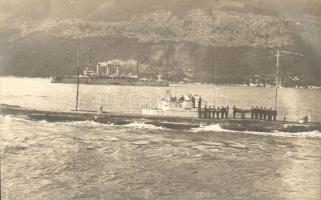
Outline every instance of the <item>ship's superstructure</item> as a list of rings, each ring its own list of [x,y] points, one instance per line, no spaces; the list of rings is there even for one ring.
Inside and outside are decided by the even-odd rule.
[[[142,109],[142,115],[153,116],[159,116],[176,117],[197,118],[201,117],[198,115],[204,106],[202,103],[201,97],[198,95],[183,95],[179,97],[169,95],[165,95],[161,100],[156,109]]]
[[[211,119],[225,119],[229,118],[229,113],[230,109],[228,105],[221,106],[215,105],[209,105],[207,101],[203,100],[200,95],[181,95],[180,97],[172,96],[167,94],[161,99],[159,104],[158,104],[157,108],[142,108],[142,115],[145,116],[170,117],[194,118]],[[236,108],[235,106],[232,108],[233,112],[233,118],[236,118],[236,114],[240,114],[241,118],[245,118],[246,113],[254,113],[254,110]]]
[[[137,66],[137,70],[136,74],[132,73],[125,74],[120,71],[121,66],[119,65],[112,64],[108,61],[103,62],[98,62],[96,66],[96,71],[90,69],[88,65],[86,67],[82,75],[70,76],[66,76],[52,77],[51,80],[52,83],[70,83],[75,84],[79,81],[80,84],[106,85],[116,85],[139,86],[168,86],[169,84],[167,80],[162,80],[160,75],[156,76],[159,78],[154,79],[142,77],[140,78],[138,74],[138,63]]]

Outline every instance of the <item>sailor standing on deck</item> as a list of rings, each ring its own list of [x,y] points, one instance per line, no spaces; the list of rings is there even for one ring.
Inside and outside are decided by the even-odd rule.
[[[195,108],[196,107],[195,103],[196,101],[195,100],[195,96],[193,96],[195,95],[191,96],[192,108]]]
[[[215,117],[215,106],[212,106],[211,109],[211,118],[214,119]]]
[[[210,111],[211,107],[209,105],[207,108],[206,114],[206,118],[211,118],[210,115],[211,117],[211,112]]]
[[[198,104],[197,109],[198,107],[198,112],[199,118],[202,118],[202,107],[201,109],[202,103],[202,98],[200,97],[198,97],[197,104]]]
[[[263,118],[263,109],[262,105],[259,109],[259,119],[262,120]]]
[[[220,111],[221,113],[221,119],[224,119],[225,111],[226,110],[224,106],[223,106]]]
[[[259,115],[259,110],[258,106],[255,106],[254,115],[255,119],[258,119]]]
[[[304,123],[306,123],[310,120],[309,119],[307,114],[303,119]]]
[[[220,108],[218,106],[216,109],[216,115],[217,119],[219,119],[220,113]]]
[[[233,118],[236,118],[236,114],[237,110],[235,109],[237,109],[235,105],[233,107]]]
[[[208,110],[207,112],[208,108],[207,110],[207,105],[205,105],[204,110],[204,118],[207,118],[207,116]]]
[[[227,119],[228,118],[229,110],[229,106],[227,105],[226,109],[226,113],[225,111],[226,115],[225,118]]]
[[[272,112],[273,112],[272,108],[269,108],[268,113],[268,121],[272,121]]]
[[[99,104],[98,106],[97,115],[95,116],[97,116],[103,113],[103,105]]]
[[[254,117],[254,115],[255,109],[253,105],[250,110],[251,114],[251,119],[255,118]]]
[[[267,113],[268,111],[266,107],[264,107],[263,114],[263,119],[266,120],[267,120]]]
[[[213,106],[212,114],[212,118],[215,119],[216,113],[216,106]]]
[[[273,111],[272,112],[272,120],[275,121],[276,121],[277,113],[277,111],[275,110]]]

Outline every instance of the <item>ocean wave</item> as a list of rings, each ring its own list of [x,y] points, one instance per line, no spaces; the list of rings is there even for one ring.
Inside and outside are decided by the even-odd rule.
[[[166,128],[161,126],[157,126],[143,122],[134,122],[130,123],[126,125],[123,125],[121,126],[133,128],[143,129],[147,129],[162,130],[169,130]]]
[[[49,122],[45,120],[42,120],[36,121],[28,119],[29,118],[23,115],[21,116],[8,115],[1,116],[1,118],[6,122],[17,121],[29,123],[37,123],[42,125],[46,124],[51,125],[49,124],[56,126],[54,125],[68,126],[85,128],[96,127],[124,127],[140,129],[146,129],[163,130],[167,130],[167,128],[146,123],[147,122],[140,122],[134,121],[130,123],[123,125],[119,125],[112,123],[101,123],[90,120],[80,121],[76,121],[56,122]]]
[[[212,124],[214,125],[201,126],[198,128],[192,128],[191,131],[194,132],[238,132],[236,131],[230,130],[222,128],[219,124]]]
[[[27,116],[23,115],[0,115],[0,119],[4,121],[5,122],[17,121],[26,122],[31,122],[31,120],[29,120]]]
[[[93,121],[88,120],[86,121],[75,121],[57,122],[49,122],[46,120],[32,120],[27,117],[28,116],[22,115],[6,115],[4,116],[0,116],[1,121],[2,119],[5,123],[16,122],[20,122],[32,124],[37,124],[42,126],[46,125],[54,127],[57,125],[68,126],[83,127],[98,127],[107,126],[111,126],[114,124],[104,124]]]
[[[55,122],[55,124],[65,125],[70,126],[86,128],[97,127],[121,127],[125,128],[126,127],[130,128],[143,129],[148,129],[161,130],[165,130],[167,129],[161,126],[157,126],[145,123],[146,122],[134,122],[127,124],[123,125],[119,125],[112,123],[101,123],[93,121],[87,120],[85,121],[81,121],[63,122]]]
[[[16,121],[26,123],[36,123],[43,126],[46,125],[53,125],[51,126],[60,125],[78,127],[82,128],[101,127],[123,127],[137,129],[161,130],[170,130],[170,129],[160,126],[149,124],[145,122],[134,121],[134,122],[124,125],[117,125],[112,123],[108,124],[87,120],[88,121],[80,121],[58,122],[48,122],[45,120],[38,121],[30,120],[25,116],[4,115],[6,116],[0,116],[0,120],[5,123],[8,123]],[[242,131],[235,131],[222,128],[219,124],[212,124],[214,125],[201,126],[198,128],[192,128],[186,131],[195,133],[202,132],[218,132],[247,134],[267,136],[287,137],[290,138],[314,138],[321,139],[321,132],[317,131],[293,132],[283,132],[279,131],[269,132]]]
[[[265,132],[245,131],[235,131],[222,128],[219,124],[216,124],[212,125],[202,126],[198,128],[192,128],[191,131],[194,132],[219,132],[234,133],[249,134],[267,136],[287,137],[296,138],[316,138],[321,139],[321,132],[317,131],[296,132],[283,132],[279,131],[269,132]]]
[[[317,131],[313,131],[295,132],[283,132],[279,131],[271,132],[260,132],[248,131],[244,131],[246,132],[241,132],[245,134],[250,134],[266,136],[275,136],[280,137],[297,138],[314,138],[321,139],[321,132]]]
[[[86,120],[84,121],[75,121],[59,122],[54,122],[54,124],[68,126],[79,127],[83,128],[98,127],[110,127],[115,125],[112,123],[101,123],[90,120]]]

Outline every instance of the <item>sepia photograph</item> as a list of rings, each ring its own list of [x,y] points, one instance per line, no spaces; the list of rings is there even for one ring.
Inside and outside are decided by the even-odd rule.
[[[232,200],[321,200],[321,0],[0,0],[0,176],[0,199],[9,200]]]

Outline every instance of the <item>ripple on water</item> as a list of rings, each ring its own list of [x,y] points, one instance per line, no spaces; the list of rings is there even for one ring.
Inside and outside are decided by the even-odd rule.
[[[29,146],[16,145],[18,146],[7,146],[3,148],[3,153],[6,154],[18,154],[22,153],[19,151],[23,151],[29,148],[27,147]]]
[[[141,141],[137,141],[131,142],[131,144],[138,145],[145,145],[150,144],[150,141],[148,141],[144,140],[146,141],[142,140]]]

